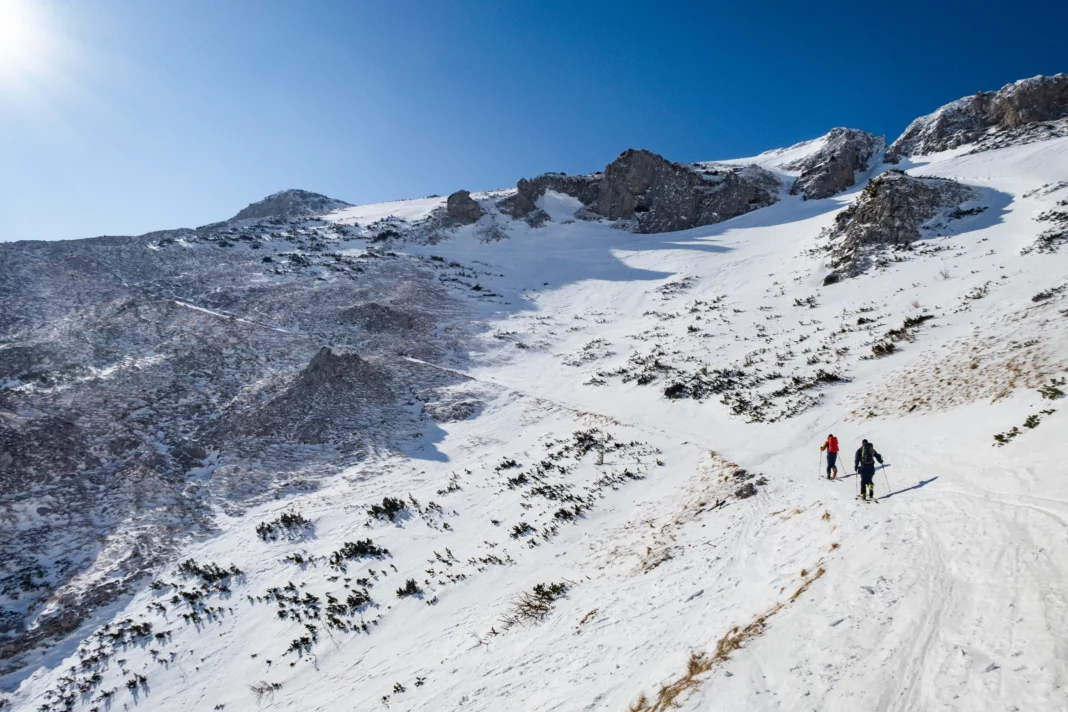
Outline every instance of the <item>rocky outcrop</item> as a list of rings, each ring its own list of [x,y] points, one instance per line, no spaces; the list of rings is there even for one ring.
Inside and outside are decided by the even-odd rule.
[[[466,190],[459,190],[448,196],[444,220],[446,227],[454,227],[474,224],[481,218],[482,212],[478,202],[474,200]]]
[[[259,219],[276,217],[281,218],[291,218],[321,215],[346,207],[351,207],[348,203],[319,194],[299,189],[287,189],[268,196],[262,200],[251,204],[235,215],[231,220]]]
[[[776,202],[779,184],[773,174],[754,165],[745,167],[705,164],[698,168],[672,162],[647,150],[627,150],[607,166],[593,211],[611,220],[633,219],[640,234],[681,230],[719,222]]]
[[[529,180],[519,180],[516,193],[499,202],[500,210],[516,218],[523,218],[537,227],[548,217],[537,206],[537,200],[550,190],[576,198],[587,208],[586,217],[602,216],[611,220],[631,220],[636,233],[653,233],[680,230],[719,222],[776,202],[780,185],[775,175],[759,167],[712,164],[687,165],[675,163],[649,151],[631,149],[623,153],[601,173],[576,176],[548,173]]]
[[[947,214],[962,203],[977,197],[969,187],[948,179],[916,177],[894,170],[871,180],[856,202],[837,216],[831,231],[832,265],[836,270],[828,284],[843,276],[854,276],[866,266],[867,258],[874,249],[883,246],[905,246],[923,237],[922,226],[943,212]]]
[[[369,302],[342,310],[339,315],[340,322],[350,324],[372,334],[385,333],[403,333],[415,330],[430,328],[432,322],[424,316],[394,307],[373,302]]]
[[[281,394],[253,413],[241,430],[253,435],[268,436],[284,433],[295,437],[298,442],[317,444],[328,442],[334,434],[343,429],[355,430],[365,426],[379,408],[392,402],[391,378],[387,371],[367,361],[354,352],[336,352],[329,347],[322,347],[307,366]]]
[[[586,206],[592,205],[597,199],[603,174],[598,173],[576,176],[571,176],[561,173],[546,173],[531,179],[520,179],[517,185],[517,192],[505,199],[499,204],[502,211],[516,218],[530,218],[537,210],[537,200],[549,190],[576,198]]]
[[[845,128],[835,128],[828,133],[822,148],[800,160],[781,166],[786,170],[796,170],[801,172],[790,191],[792,195],[802,194],[805,200],[827,198],[855,185],[857,174],[867,172],[881,156],[886,147],[885,138],[857,130]]]
[[[933,113],[915,120],[887,151],[887,162],[897,163],[904,157],[927,154],[954,148],[981,140],[991,128],[1011,131],[1029,124],[1054,121],[1068,117],[1068,75],[1060,73],[1051,77],[1037,76],[1007,85],[997,92],[982,92],[947,104]]]

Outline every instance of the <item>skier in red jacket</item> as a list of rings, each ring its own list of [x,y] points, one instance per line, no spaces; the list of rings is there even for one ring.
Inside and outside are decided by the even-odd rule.
[[[839,446],[838,439],[831,433],[825,442],[820,448],[821,452],[827,450],[827,479],[836,478],[838,473],[836,463],[839,450]]]

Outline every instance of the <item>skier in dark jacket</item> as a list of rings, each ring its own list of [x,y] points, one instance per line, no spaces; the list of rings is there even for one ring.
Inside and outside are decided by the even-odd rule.
[[[866,499],[870,495],[874,500],[874,488],[873,481],[875,469],[875,462],[883,463],[883,458],[875,449],[873,444],[864,439],[860,448],[855,453],[855,468],[861,478],[861,499]]]

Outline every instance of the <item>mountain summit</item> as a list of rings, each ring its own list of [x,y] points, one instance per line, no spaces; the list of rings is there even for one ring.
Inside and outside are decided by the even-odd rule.
[[[996,133],[1007,131],[1024,134],[1040,139],[1068,134],[1068,129],[1061,120],[1068,119],[1068,75],[1060,73],[1050,77],[1040,75],[1008,84],[996,92],[982,92],[956,100],[941,107],[932,113],[915,119],[887,151],[887,161],[895,164],[905,157],[929,154],[977,142],[991,132]],[[1057,121],[1061,126],[1041,126],[1036,130],[1035,125]]]
[[[288,189],[277,192],[249,205],[237,213],[231,220],[259,219],[272,217],[289,218],[322,215],[351,205],[343,201],[337,200],[324,195],[299,189]]]

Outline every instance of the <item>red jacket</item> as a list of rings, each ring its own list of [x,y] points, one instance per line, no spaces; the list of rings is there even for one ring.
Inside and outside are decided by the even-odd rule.
[[[821,449],[821,450],[826,449],[832,453],[839,453],[839,445],[837,437],[830,437]]]

